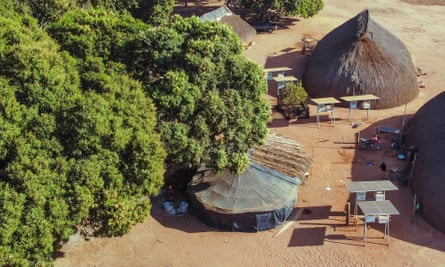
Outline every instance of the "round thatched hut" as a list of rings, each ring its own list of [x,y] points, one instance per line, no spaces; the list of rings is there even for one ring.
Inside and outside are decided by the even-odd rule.
[[[397,106],[407,103],[416,97],[418,93],[417,75],[410,54],[405,46],[397,37],[370,18],[368,10],[364,10],[356,16],[335,29],[325,36],[318,44],[314,50],[303,76],[303,86],[311,97],[337,97],[370,94],[378,96],[379,100],[372,104],[372,108],[388,108]]]
[[[251,232],[260,231],[270,229],[284,222],[293,211],[298,198],[298,191],[301,180],[297,177],[304,177],[304,173],[308,171],[312,162],[299,143],[279,136],[269,136],[265,144],[251,153],[251,163],[244,173],[234,174],[227,170],[221,173],[215,173],[210,170],[200,170],[193,178],[188,187],[188,192],[190,196],[194,213],[206,223],[214,227],[225,230]]]
[[[429,223],[437,229],[445,233],[445,202],[445,166],[444,162],[445,154],[445,121],[442,116],[445,112],[445,92],[442,92],[419,109],[407,125],[408,129],[406,138],[407,144],[414,146],[418,151],[415,161],[411,185],[413,191],[422,204],[422,215]]]

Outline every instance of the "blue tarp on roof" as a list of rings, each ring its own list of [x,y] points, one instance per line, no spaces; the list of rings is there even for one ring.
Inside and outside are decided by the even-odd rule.
[[[218,21],[223,17],[232,15],[232,14],[231,10],[227,7],[225,6],[223,6],[210,12],[206,13],[200,17],[200,20],[203,21]]]
[[[198,216],[202,218],[206,223],[221,229],[241,231],[259,231],[272,228],[286,220],[293,210],[297,200],[298,190],[301,181],[297,178],[293,178],[263,166],[253,163],[242,174],[234,174],[227,170],[219,174],[208,171],[199,173],[194,177],[189,185],[188,191],[192,198],[192,203]]]

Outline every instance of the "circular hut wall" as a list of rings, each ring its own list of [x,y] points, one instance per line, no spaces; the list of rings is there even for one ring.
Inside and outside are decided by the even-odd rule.
[[[409,122],[406,130],[407,134],[406,139],[407,145],[416,147],[418,151],[415,161],[411,184],[411,188],[416,195],[417,199],[422,203],[422,210],[420,211],[425,220],[441,232],[445,233],[445,205],[441,204],[445,202],[445,179],[444,175],[445,171],[445,165],[443,161],[445,153],[445,120],[442,119],[445,112],[445,92],[442,92],[419,109],[414,116]]]
[[[281,207],[271,211],[263,212],[239,213],[227,213],[219,212],[207,209],[197,199],[192,197],[192,201],[193,213],[206,224],[212,227],[222,230],[227,231],[250,232],[257,232],[272,229],[286,221],[287,218],[292,214],[297,198],[290,200],[286,204]]]
[[[381,98],[372,104],[373,109],[383,109],[402,105],[414,99],[418,93],[417,75],[411,56],[406,47],[396,36],[369,18],[369,12],[365,10],[329,33],[319,42],[310,59],[303,75],[303,86],[311,97],[338,97],[356,95],[372,94]]]

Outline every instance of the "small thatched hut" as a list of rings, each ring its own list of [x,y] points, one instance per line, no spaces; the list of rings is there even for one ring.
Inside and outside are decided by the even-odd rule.
[[[261,148],[253,150],[250,165],[244,173],[234,174],[227,170],[221,173],[215,173],[210,170],[199,171],[193,178],[188,187],[188,192],[191,197],[191,203],[196,215],[206,223],[217,228],[225,230],[250,232],[270,229],[284,222],[293,211],[298,198],[298,190],[301,180],[295,175],[303,175],[310,168],[312,161],[305,152],[300,144],[286,138],[275,136],[270,136]]]
[[[222,23],[229,25],[232,29],[238,36],[242,42],[246,45],[250,43],[253,39],[256,34],[256,30],[249,24],[239,16],[235,14],[226,6],[221,7],[207,13],[203,14],[200,18],[200,20],[205,21],[219,21]]]
[[[417,75],[409,52],[404,44],[393,34],[371,19],[368,10],[364,10],[356,16],[333,30],[322,39],[314,50],[303,76],[303,86],[311,97],[338,97],[355,95],[372,94],[381,98],[373,104],[373,108],[388,108],[397,106],[407,103],[416,97],[418,93]]]
[[[445,166],[444,162],[445,156],[445,120],[442,118],[445,113],[445,92],[442,92],[419,109],[414,116],[408,123],[408,129],[406,138],[407,144],[412,145],[419,150],[416,157],[411,185],[412,189],[422,204],[422,213],[424,218],[433,226],[437,229],[445,233],[445,193]]]

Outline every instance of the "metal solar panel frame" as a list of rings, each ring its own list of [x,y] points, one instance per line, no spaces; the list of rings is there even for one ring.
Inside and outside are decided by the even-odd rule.
[[[391,191],[398,190],[398,187],[394,185],[391,181],[385,180],[377,180],[373,181],[354,181],[346,182],[346,185],[349,191],[349,192],[353,193],[360,192],[365,192],[386,191]]]
[[[384,201],[361,201],[357,203],[359,207],[365,215],[365,216],[372,215],[399,215],[400,213],[394,206],[391,201],[387,200],[382,200]]]

